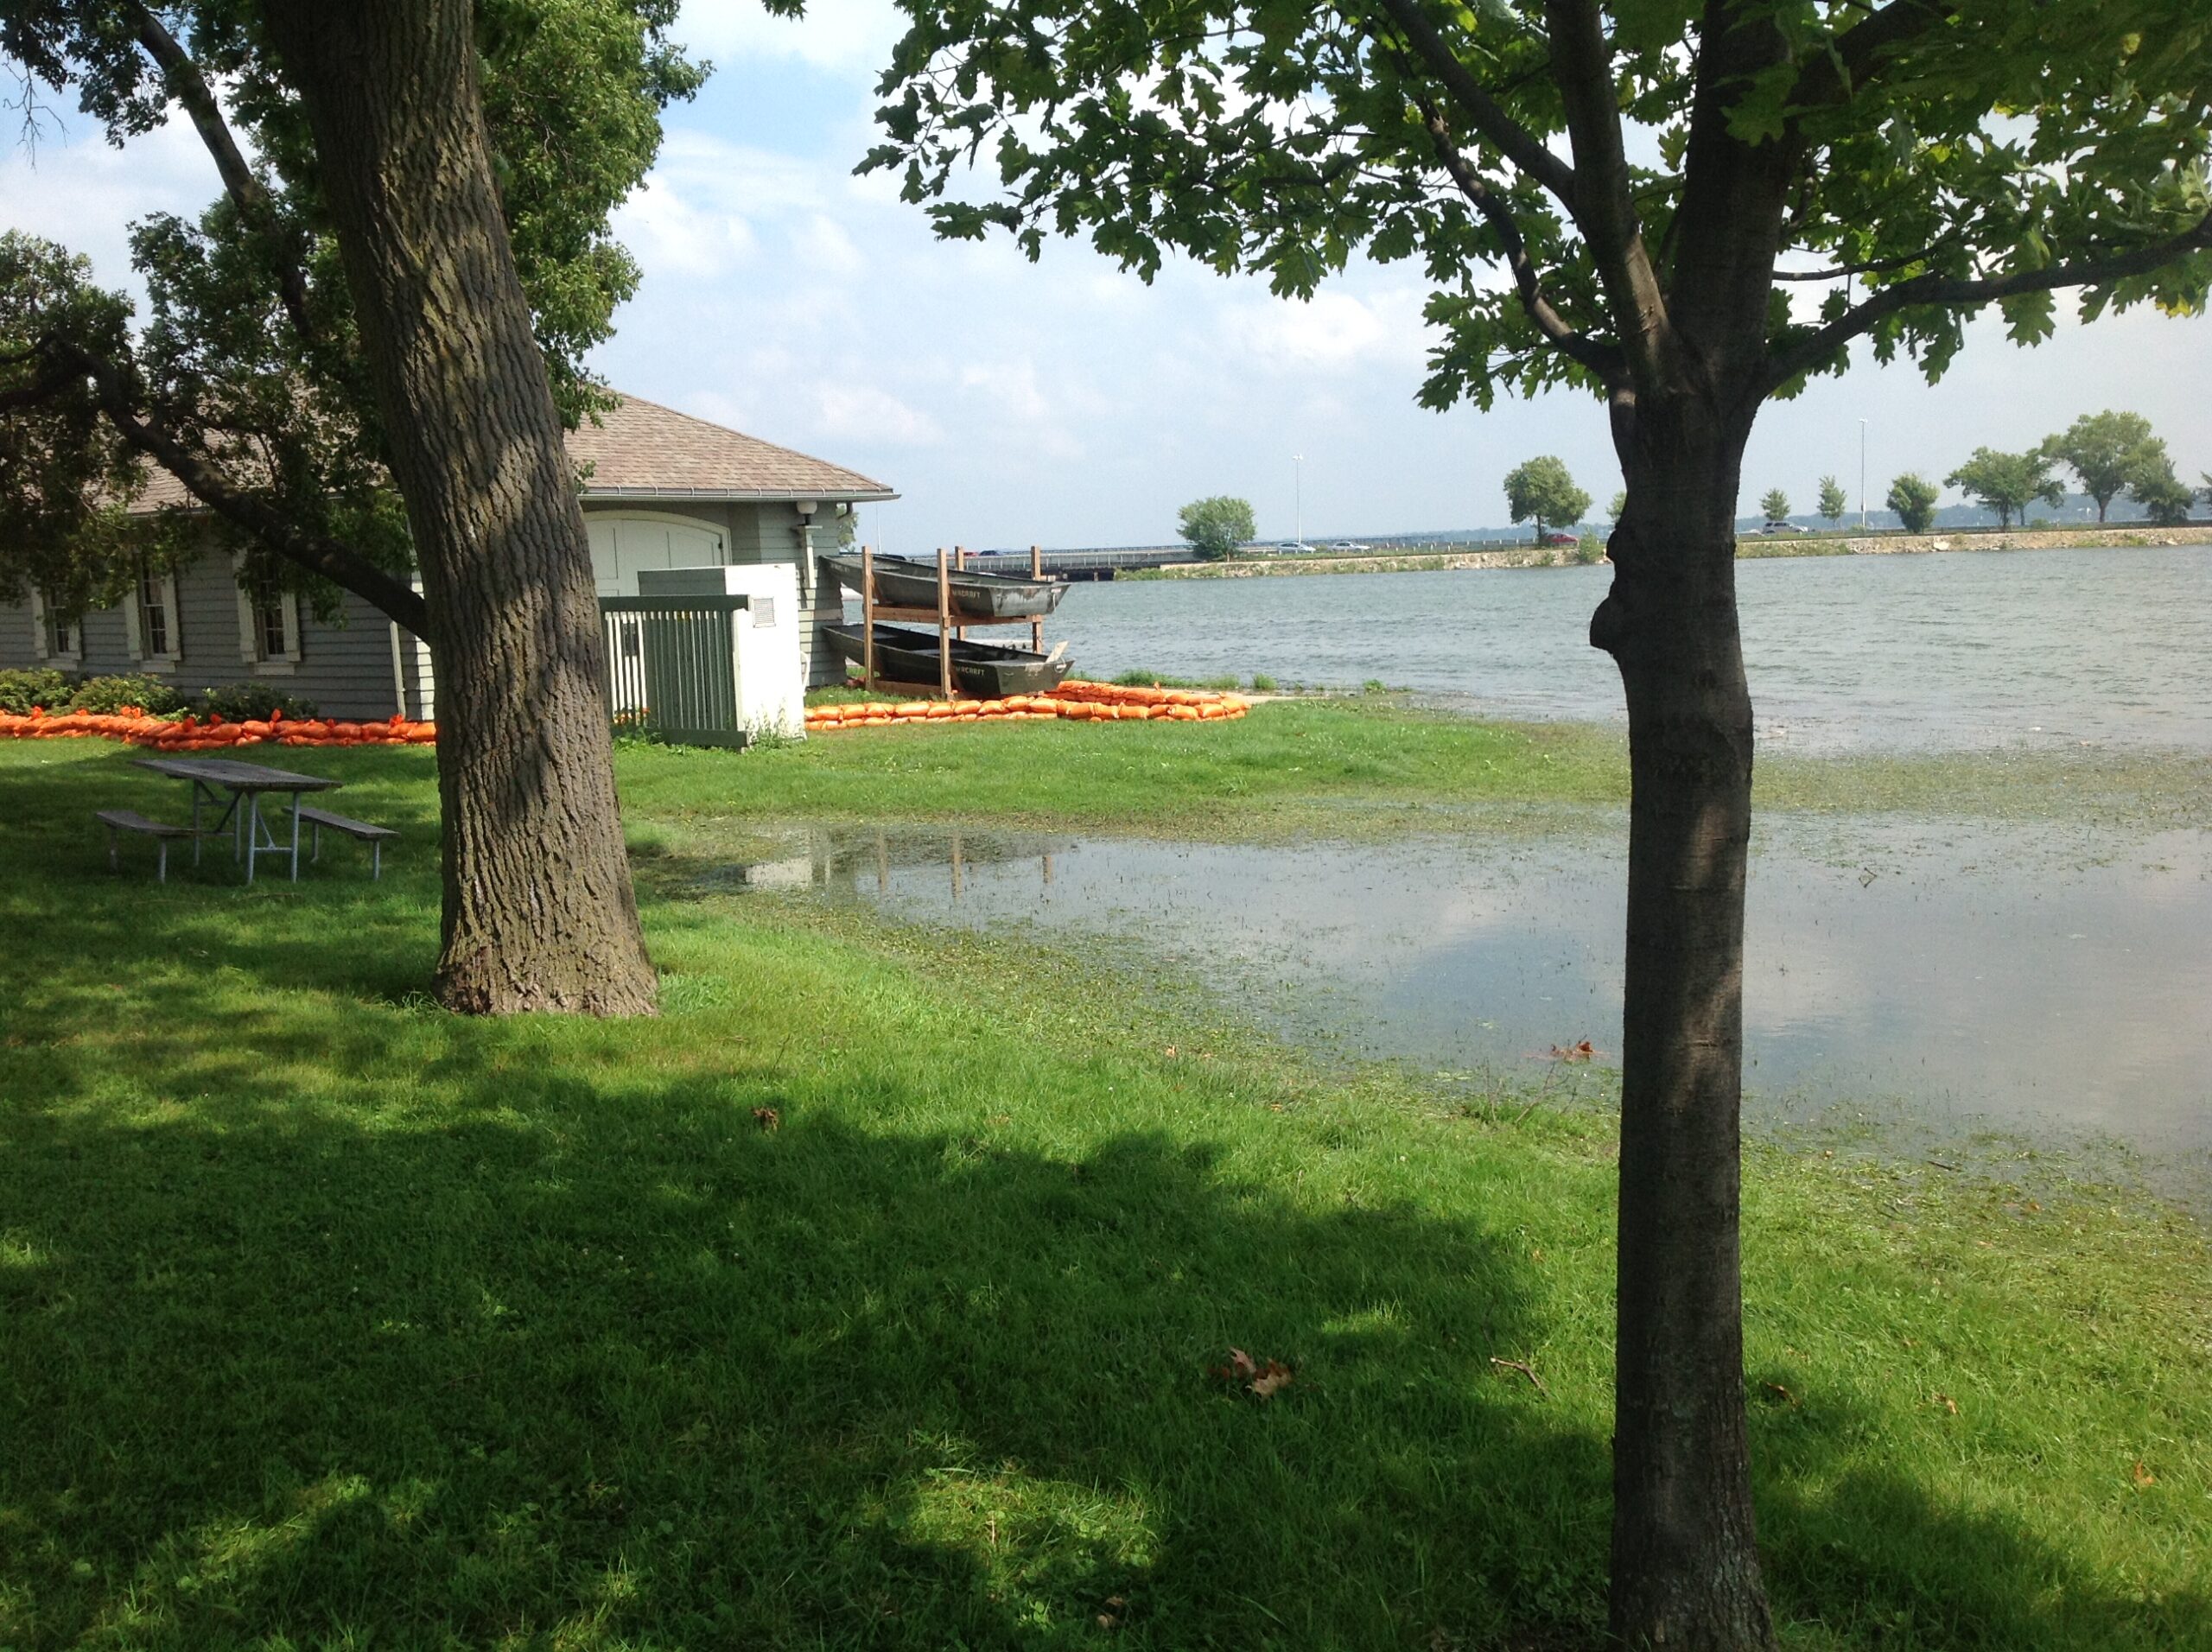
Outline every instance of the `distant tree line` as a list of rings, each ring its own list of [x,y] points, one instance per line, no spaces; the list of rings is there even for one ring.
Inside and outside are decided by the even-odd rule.
[[[2125,495],[2140,506],[2148,521],[2161,526],[2185,523],[2198,499],[2212,505],[2212,472],[2203,473],[2200,489],[2182,481],[2164,442],[2139,414],[2109,410],[2081,416],[2068,428],[2024,452],[2005,453],[1982,446],[1938,484],[1913,471],[1894,478],[1884,502],[1909,534],[1929,532],[1939,507],[1942,486],[1951,486],[1998,517],[2000,529],[2027,521],[2029,507],[2039,502],[2058,508],[2067,497],[2055,467],[2070,470],[2105,523],[2113,500]],[[1503,486],[1511,521],[1531,524],[1539,543],[1547,530],[1571,529],[1582,521],[1592,501],[1557,455],[1541,455],[1525,461],[1507,473]],[[1180,534],[1202,559],[1218,560],[1255,537],[1251,508],[1245,500],[1224,497],[1196,500],[1182,508]],[[1848,495],[1835,475],[1824,475],[1817,486],[1816,514],[1834,530],[1849,511]],[[1783,488],[1771,488],[1759,500],[1764,522],[1770,530],[1787,524],[1792,504]],[[1627,505],[1625,490],[1613,494],[1606,516],[1617,522]]]
[[[2204,473],[2201,490],[2182,480],[2164,442],[2140,414],[2109,410],[2080,416],[2068,428],[2024,452],[2006,453],[1982,446],[1942,481],[1997,516],[2001,528],[2026,522],[2029,508],[2039,501],[2056,508],[2067,496],[2054,468],[2070,470],[2105,523],[2113,501],[2125,494],[2158,526],[2185,523],[2199,497],[2212,505],[2212,473]],[[1934,523],[1940,486],[1916,472],[1907,472],[1893,480],[1885,503],[1909,533],[1924,533]],[[1833,477],[1822,478],[1818,513],[1834,526],[1846,512],[1846,496]],[[1780,524],[1788,515],[1787,496],[1774,489],[1761,502],[1769,524]]]

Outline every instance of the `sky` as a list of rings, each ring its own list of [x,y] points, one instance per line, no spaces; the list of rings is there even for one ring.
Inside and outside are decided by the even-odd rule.
[[[1262,282],[1170,264],[1150,286],[1076,242],[1051,242],[1033,264],[1008,241],[939,243],[920,208],[899,202],[893,180],[852,174],[874,137],[874,83],[899,29],[887,0],[818,0],[803,22],[770,17],[754,0],[687,0],[675,35],[715,68],[697,100],[670,110],[661,160],[615,220],[645,278],[592,363],[614,386],[849,467],[898,489],[899,501],[863,508],[861,537],[895,553],[925,552],[937,544],[1083,546],[1170,543],[1181,504],[1217,492],[1250,499],[1263,539],[1323,538],[1504,524],[1503,474],[1529,456],[1557,454],[1601,508],[1620,484],[1599,403],[1569,391],[1437,414],[1415,404],[1430,340],[1420,316],[1427,289],[1408,265],[1355,267],[1307,303],[1271,298]],[[1869,505],[1878,510],[1891,476],[1910,468],[1940,478],[1979,446],[2024,448],[2088,410],[2126,408],[2148,416],[2190,480],[2212,466],[2212,317],[2177,321],[2139,310],[2020,351],[1986,317],[1950,372],[1932,388],[1910,366],[1863,365],[1764,411],[1746,454],[1744,514],[1772,486],[1808,512],[1821,476],[1838,476],[1857,508],[1863,420]],[[175,124],[115,151],[80,124],[0,155],[0,222],[52,237],[90,256],[103,282],[129,286],[124,226],[151,210],[195,211],[216,193],[214,172],[188,128]]]

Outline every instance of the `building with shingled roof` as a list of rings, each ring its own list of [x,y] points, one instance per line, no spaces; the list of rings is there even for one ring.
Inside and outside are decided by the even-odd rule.
[[[613,408],[565,438],[568,453],[583,478],[582,501],[600,595],[637,597],[639,572],[721,566],[787,569],[794,612],[787,617],[756,602],[755,622],[800,626],[799,668],[806,685],[840,680],[843,664],[818,633],[842,616],[840,588],[817,559],[847,542],[855,505],[896,499],[893,490],[858,473],[632,396],[619,395]],[[27,603],[0,604],[0,668],[46,665],[78,677],[130,672],[159,677],[183,693],[258,678],[337,717],[435,716],[435,687],[427,644],[348,592],[331,620],[318,620],[292,593],[250,590],[228,556],[207,556],[170,574],[148,574],[130,600],[81,616],[53,613],[35,591]],[[156,467],[131,508],[138,511],[196,506],[179,480]]]

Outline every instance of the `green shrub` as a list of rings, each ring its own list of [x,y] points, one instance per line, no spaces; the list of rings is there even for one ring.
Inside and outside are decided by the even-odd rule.
[[[60,671],[47,669],[0,670],[0,711],[25,715],[35,705],[56,711],[67,704],[72,689],[69,681]]]
[[[1601,562],[1606,556],[1605,541],[1597,535],[1586,533],[1580,537],[1573,552],[1573,559],[1578,564],[1591,565]]]
[[[320,715],[315,703],[283,694],[265,682],[247,681],[203,690],[185,708],[197,718],[219,717],[229,721],[264,721],[274,712],[281,711],[287,718],[309,718]]]
[[[155,716],[175,710],[183,702],[174,688],[158,679],[146,675],[119,674],[88,677],[76,686],[67,703],[71,709],[110,716],[127,708],[136,708]]]
[[[1251,680],[1252,687],[1255,692],[1273,692],[1278,688],[1277,681],[1271,676],[1262,673],[1255,673]]]

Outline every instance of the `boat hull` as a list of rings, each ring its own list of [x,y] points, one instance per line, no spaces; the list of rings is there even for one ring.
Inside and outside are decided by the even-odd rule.
[[[1066,581],[951,569],[947,577],[951,615],[973,620],[1041,618],[1053,613],[1066,591]],[[878,601],[887,606],[935,611],[938,604],[938,580],[935,567],[901,558],[880,556],[872,558]],[[859,594],[862,588],[862,558],[842,555],[823,558],[842,584]]]
[[[1067,676],[1071,665],[1029,651],[950,639],[953,681],[957,689],[964,698],[991,699],[1050,691]],[[932,689],[940,683],[938,639],[935,634],[880,623],[875,629],[875,665],[878,679]],[[865,667],[864,629],[859,625],[836,625],[823,627],[832,645],[848,662]]]

